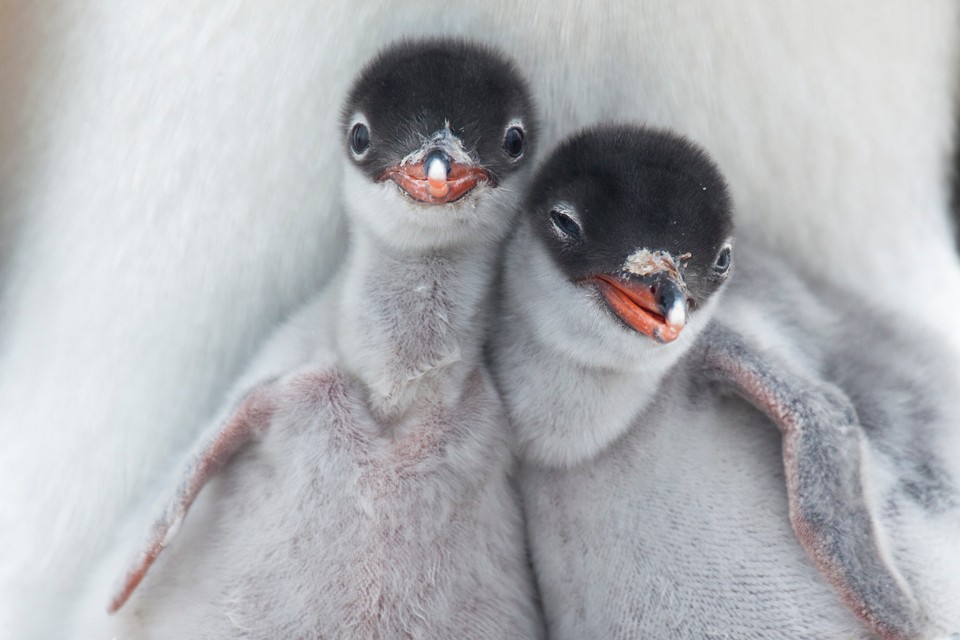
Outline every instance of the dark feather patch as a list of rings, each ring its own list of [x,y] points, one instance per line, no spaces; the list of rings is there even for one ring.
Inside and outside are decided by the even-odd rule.
[[[526,157],[537,127],[532,99],[525,81],[512,62],[494,50],[478,44],[454,39],[430,39],[418,41],[402,41],[383,50],[362,71],[353,85],[342,112],[343,145],[348,145],[350,118],[359,113],[367,119],[371,144],[368,151],[358,163],[364,172],[374,179],[420,146],[422,142],[449,123],[451,130],[464,144],[468,151],[498,182],[518,168],[517,161],[504,146],[504,138],[513,120],[523,121]]]
[[[717,289],[725,276],[714,269],[723,244],[733,233],[732,203],[724,179],[715,164],[703,150],[678,134],[630,125],[606,125],[579,132],[554,150],[538,172],[524,206],[527,222],[533,225],[566,275],[574,281],[593,274],[615,271],[635,249],[666,250],[675,256],[690,254],[682,270],[690,295],[700,304]],[[559,242],[551,227],[550,211],[560,201],[575,208],[583,228],[583,242],[573,244]]]

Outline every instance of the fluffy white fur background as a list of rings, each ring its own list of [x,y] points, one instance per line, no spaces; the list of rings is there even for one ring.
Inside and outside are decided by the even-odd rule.
[[[497,44],[514,56],[530,77],[545,125],[542,140],[547,146],[572,129],[602,119],[638,119],[686,132],[714,154],[731,182],[741,224],[754,227],[777,248],[886,304],[915,307],[917,331],[960,327],[960,269],[949,229],[947,200],[960,24],[956,2],[740,0],[647,0],[519,2],[500,0],[424,3],[343,0],[128,2],[117,0],[1,0],[0,10],[0,509],[0,638],[58,638],[57,626],[84,576],[109,546],[124,514],[151,489],[218,403],[225,389],[269,329],[330,274],[341,254],[338,108],[353,71],[379,47],[401,35],[458,34]]]

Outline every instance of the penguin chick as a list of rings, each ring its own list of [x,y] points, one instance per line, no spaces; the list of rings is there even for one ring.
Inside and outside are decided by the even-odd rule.
[[[704,152],[681,137],[665,132],[627,126],[605,126],[583,132],[560,144],[538,172],[525,203],[522,226],[508,248],[504,278],[505,297],[490,349],[495,373],[519,439],[525,467],[521,477],[534,560],[549,627],[559,637],[699,637],[707,633],[755,632],[784,612],[744,615],[763,597],[725,587],[728,577],[684,571],[689,555],[711,552],[692,546],[673,563],[677,545],[657,557],[644,558],[645,534],[669,539],[682,511],[696,529],[696,505],[647,503],[644,495],[658,479],[658,465],[640,463],[647,453],[626,445],[634,439],[684,437],[685,427],[713,411],[704,396],[719,388],[739,395],[780,429],[789,516],[796,538],[788,538],[778,520],[760,537],[773,538],[797,566],[798,576],[770,577],[762,587],[810,596],[780,628],[843,634],[857,625],[835,604],[835,618],[817,603],[826,601],[828,582],[865,626],[887,639],[919,637],[928,623],[891,559],[863,479],[865,436],[848,396],[800,363],[758,346],[715,312],[733,266],[733,222],[730,197],[718,169]],[[662,576],[701,581],[709,596],[684,594],[686,583],[672,593]],[[745,507],[745,527],[763,527],[770,511]],[[699,501],[696,475],[686,477],[677,494]],[[802,576],[809,562],[795,556],[797,540],[821,576]],[[769,477],[768,494],[782,491],[782,480]],[[745,548],[756,542],[766,554],[774,543],[746,538]],[[731,563],[730,576],[743,567],[728,556],[716,564]],[[713,452],[725,462],[729,441]],[[654,603],[652,594],[668,598],[668,603]],[[710,507],[722,515],[725,504]],[[768,566],[771,576],[783,567]],[[632,565],[622,558],[640,556]]]
[[[332,286],[278,331],[238,385],[239,390],[187,459],[140,552],[128,566],[109,606],[119,617],[119,637],[228,637],[537,638],[542,634],[524,542],[519,503],[508,481],[513,468],[505,413],[480,356],[497,245],[513,223],[519,183],[535,137],[534,109],[525,83],[511,62],[485,47],[450,39],[395,44],[376,57],[360,74],[347,97],[341,127],[345,153],[344,206],[353,226],[348,258]],[[218,479],[191,518],[185,518],[196,497],[215,475]]]
[[[541,166],[526,198],[520,228],[508,247],[508,266],[503,283],[508,295],[517,292],[502,311],[528,328],[534,343],[565,357],[573,364],[594,369],[622,369],[643,372],[648,381],[644,385],[628,384],[629,403],[615,402],[610,387],[602,394],[610,399],[587,405],[559,391],[561,407],[569,400],[579,420],[557,420],[563,412],[542,412],[542,398],[515,393],[513,411],[523,418],[515,424],[523,452],[527,459],[553,465],[571,465],[596,453],[627,426],[639,408],[650,402],[661,378],[682,358],[707,324],[718,294],[726,282],[732,266],[733,224],[730,201],[722,177],[706,155],[678,136],[632,127],[601,127],[573,136],[560,145]]]

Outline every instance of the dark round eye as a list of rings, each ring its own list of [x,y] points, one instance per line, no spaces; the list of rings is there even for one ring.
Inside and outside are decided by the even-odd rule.
[[[515,126],[510,128],[505,132],[503,147],[507,154],[513,158],[518,158],[523,154],[525,143],[525,138],[523,130],[519,127]]]
[[[350,135],[350,142],[351,150],[357,155],[361,155],[368,149],[370,145],[369,130],[367,126],[362,123],[357,123],[352,129]]]
[[[732,252],[731,247],[725,246],[719,254],[715,266],[715,270],[720,273],[725,273],[730,267],[732,260]]]
[[[550,217],[553,224],[557,231],[564,237],[571,241],[579,244],[582,240],[582,236],[580,227],[572,217],[557,208],[550,211]]]

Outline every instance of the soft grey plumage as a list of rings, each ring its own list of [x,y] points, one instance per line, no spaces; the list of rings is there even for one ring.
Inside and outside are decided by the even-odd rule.
[[[122,575],[111,601],[112,620],[97,615],[98,602],[86,602],[72,628],[77,637],[158,638],[538,638],[543,634],[525,550],[519,502],[508,478],[514,468],[505,413],[481,358],[497,245],[513,221],[515,193],[535,134],[535,117],[524,81],[510,62],[491,50],[456,40],[405,42],[386,49],[358,77],[343,114],[344,154],[349,156],[345,194],[354,232],[346,263],[330,288],[280,328],[242,379],[227,406],[192,450],[141,549],[122,572],[114,561],[106,568]],[[201,507],[186,515],[200,491],[216,476]],[[94,597],[106,598],[100,576],[89,590]],[[491,90],[497,104],[484,104],[481,90]]]
[[[534,564],[552,637],[793,638],[927,637],[960,630],[960,488],[960,441],[957,370],[908,320],[804,274],[805,270],[763,250],[761,244],[745,236],[738,241],[736,275],[723,294],[704,300],[674,344],[660,345],[624,325],[590,279],[570,280],[572,255],[588,246],[596,262],[616,263],[626,256],[605,254],[605,246],[626,242],[612,222],[641,200],[630,191],[674,187],[643,182],[642,173],[627,189],[582,187],[587,199],[573,206],[583,219],[582,242],[557,246],[549,239],[556,194],[537,186],[549,180],[540,174],[524,210],[525,223],[508,246],[502,306],[490,349],[496,376],[518,435],[523,459],[521,478]],[[688,204],[665,209],[667,228],[674,228],[679,251],[717,251],[695,231],[699,211]],[[659,233],[643,210],[634,212],[636,250],[668,249],[644,242]],[[636,159],[612,151],[604,171],[593,170],[587,177],[629,171]],[[583,134],[602,138],[609,130]]]

